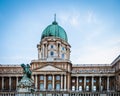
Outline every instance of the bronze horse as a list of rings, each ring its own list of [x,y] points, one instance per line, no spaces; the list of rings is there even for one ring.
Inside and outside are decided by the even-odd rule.
[[[32,73],[30,69],[30,65],[29,64],[25,65],[26,64],[21,64],[22,69],[23,67],[24,73],[28,78],[31,78]]]

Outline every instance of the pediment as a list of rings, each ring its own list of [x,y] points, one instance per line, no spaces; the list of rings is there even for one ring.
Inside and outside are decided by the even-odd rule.
[[[63,71],[61,69],[51,65],[46,65],[48,66],[45,66],[41,68],[34,70],[37,71]]]

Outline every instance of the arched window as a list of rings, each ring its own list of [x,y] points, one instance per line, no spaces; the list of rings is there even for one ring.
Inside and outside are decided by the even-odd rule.
[[[62,50],[64,50],[64,47],[62,47]]]
[[[55,46],[51,45],[51,49],[52,48]]]
[[[54,52],[52,50],[50,53],[50,56],[54,56]]]

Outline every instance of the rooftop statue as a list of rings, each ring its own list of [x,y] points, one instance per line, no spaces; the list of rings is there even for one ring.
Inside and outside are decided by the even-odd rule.
[[[23,69],[24,75],[29,78],[31,78],[32,72],[31,72],[29,64],[25,65],[26,64],[21,64],[21,66]]]

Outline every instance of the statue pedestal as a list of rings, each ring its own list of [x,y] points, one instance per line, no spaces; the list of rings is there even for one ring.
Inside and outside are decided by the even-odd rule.
[[[34,81],[26,76],[27,75],[24,75],[20,82],[19,82],[17,86],[17,90],[18,96],[26,96],[28,94],[30,96],[32,96],[32,94],[34,91]]]

